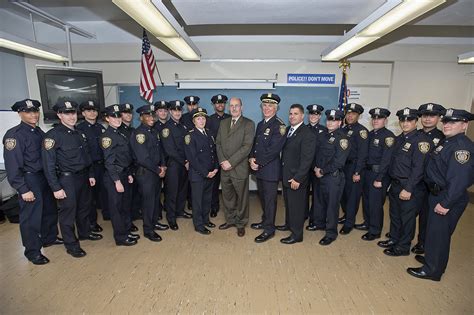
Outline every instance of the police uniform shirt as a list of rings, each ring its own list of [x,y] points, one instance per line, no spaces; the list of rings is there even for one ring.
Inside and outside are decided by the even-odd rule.
[[[389,171],[390,178],[401,181],[402,188],[409,192],[413,192],[417,184],[419,184],[423,177],[425,160],[433,145],[428,137],[416,129],[405,135],[402,133],[396,138],[396,142]]]
[[[100,124],[96,122],[97,123],[92,124],[85,120],[76,126],[76,129],[81,130],[86,136],[88,140],[89,149],[93,162],[102,161],[103,159],[103,153],[100,147],[100,138],[102,134],[105,130],[105,127]]]
[[[76,173],[88,169],[89,175],[92,179],[94,177],[92,168],[90,168],[92,162],[89,150],[88,141],[85,134],[75,129],[71,129],[62,124],[60,124],[47,132],[43,141],[42,156],[45,175],[53,191],[57,191],[62,189],[58,179],[57,171],[62,172],[69,172]]]
[[[394,147],[395,147],[395,135],[391,131],[384,127],[377,130],[370,130],[368,140],[369,144],[367,164],[370,168],[370,166],[378,165],[378,173],[376,179],[378,181],[382,181],[382,180],[388,172],[388,170],[390,165]]]
[[[132,133],[135,128],[130,125],[130,126],[122,122],[121,126],[118,129],[129,139]]]
[[[231,117],[231,115],[226,113],[225,112],[222,116],[216,113],[214,113],[207,118],[206,127],[210,131],[210,135],[212,135],[215,139],[217,136],[218,131],[220,124],[220,122],[224,119]]]
[[[43,170],[41,153],[41,149],[44,133],[39,127],[33,127],[23,122],[20,123],[20,124],[8,130],[3,138],[4,150],[4,156],[5,168],[7,172],[8,180],[10,184],[18,193],[23,194],[31,190],[25,182],[24,177],[25,172],[37,173]]]
[[[165,165],[165,158],[159,134],[152,128],[141,123],[140,126],[134,129],[130,138],[130,143],[136,163],[140,166],[145,168],[159,175],[160,170],[159,167]]]
[[[201,181],[207,177],[208,173],[219,167],[217,158],[214,138],[209,134],[209,130],[205,129],[207,136],[200,130],[194,127],[185,137],[185,155],[190,164],[189,171],[189,180],[193,182]]]
[[[350,151],[350,143],[347,137],[343,131],[339,128],[332,132],[324,132],[319,135],[322,135],[321,140],[318,151],[315,155],[315,166],[321,169],[323,175],[327,175],[336,171],[341,171],[343,168]]]
[[[474,150],[474,143],[464,134],[459,134],[447,139],[435,149],[426,167],[426,181],[430,184],[437,184],[442,190],[446,190],[443,200],[440,203],[444,208],[451,209],[455,203],[459,201],[463,196],[468,188],[474,183],[474,163],[472,157]]]
[[[434,147],[436,147],[444,140],[445,136],[442,132],[442,131],[436,128],[435,128],[430,131],[426,132],[422,129],[420,129],[420,132],[422,132],[427,136],[430,138],[434,145]]]
[[[193,119],[190,113],[188,112],[184,114],[183,114],[180,121],[186,128],[188,130],[192,130],[194,127]]]
[[[254,158],[259,167],[256,173],[256,177],[260,179],[272,181],[278,181],[280,178],[281,167],[280,162],[280,154],[285,143],[286,139],[286,127],[283,121],[275,115],[267,121],[263,120],[258,123],[252,149],[249,156],[250,158]]]
[[[318,123],[313,125],[310,124],[312,123],[308,123],[307,126],[313,131],[317,134],[324,132],[322,131],[327,131],[327,127],[324,126]]]
[[[117,129],[109,126],[101,136],[100,142],[104,155],[104,164],[106,169],[113,181],[120,180],[120,175],[124,171],[128,171],[128,175],[132,174],[131,168],[133,161],[129,140],[124,134]]]
[[[166,122],[161,122],[163,121],[159,120],[157,121],[156,121],[153,127],[158,133],[159,134],[161,134],[161,131],[165,128]]]
[[[347,162],[355,163],[354,168],[354,173],[360,173],[366,166],[367,157],[368,153],[368,130],[364,126],[357,122],[357,123],[345,125],[342,129],[350,141],[350,152],[348,157]]]
[[[168,162],[176,162],[184,166],[186,162],[185,149],[185,144],[184,139],[188,132],[187,128],[182,124],[177,122],[170,118],[165,124],[165,125],[161,132],[161,140],[165,151],[168,157]]]

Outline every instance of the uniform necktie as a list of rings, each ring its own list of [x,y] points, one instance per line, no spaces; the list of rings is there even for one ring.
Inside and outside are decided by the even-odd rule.
[[[231,128],[233,128],[235,126],[236,120],[234,119],[232,119],[231,124]]]
[[[294,129],[294,127],[291,127],[288,133],[287,137],[289,138],[293,135]]]
[[[207,134],[205,130],[203,130],[202,132],[206,137],[207,135]]]

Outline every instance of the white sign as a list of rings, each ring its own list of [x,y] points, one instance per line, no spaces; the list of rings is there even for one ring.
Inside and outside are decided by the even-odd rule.
[[[349,88],[347,89],[348,93],[348,99],[349,101],[354,100],[359,100],[361,97],[361,91],[362,90],[353,88]]]

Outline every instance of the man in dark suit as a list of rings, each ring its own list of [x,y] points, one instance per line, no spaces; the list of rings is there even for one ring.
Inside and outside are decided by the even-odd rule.
[[[226,222],[218,227],[222,230],[227,229],[233,226],[237,226],[237,233],[239,237],[245,236],[245,226],[248,222],[249,212],[249,171],[248,156],[252,147],[255,130],[255,125],[253,121],[247,118],[242,115],[242,101],[238,98],[231,98],[229,104],[231,117],[223,120],[220,125],[217,136],[216,143],[217,154],[221,169],[221,179],[222,193]]]
[[[287,133],[287,139],[282,151],[282,181],[284,201],[285,201],[286,215],[291,235],[280,240],[283,244],[292,244],[303,241],[303,230],[305,215],[307,187],[309,180],[309,172],[315,152],[314,142],[316,141],[315,136],[311,129],[304,124],[304,109],[302,105],[298,104],[294,104],[290,106],[289,118],[290,126]]]

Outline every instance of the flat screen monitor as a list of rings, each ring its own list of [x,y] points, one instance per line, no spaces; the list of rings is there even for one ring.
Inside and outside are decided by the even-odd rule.
[[[37,72],[45,123],[53,123],[58,120],[57,116],[52,107],[59,101],[66,100],[72,100],[79,104],[85,101],[92,100],[98,104],[102,113],[105,107],[102,73],[99,71],[95,71],[68,69],[37,68]]]

